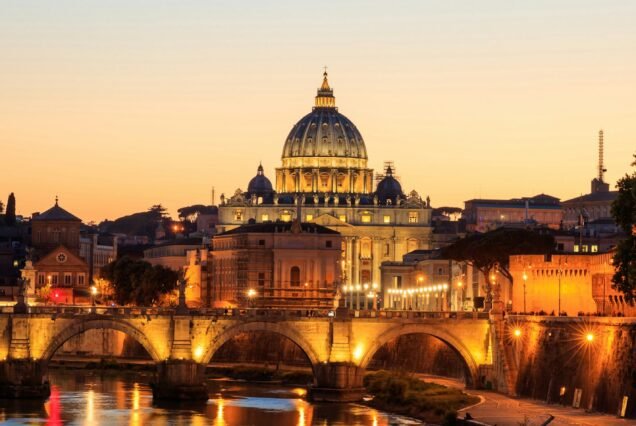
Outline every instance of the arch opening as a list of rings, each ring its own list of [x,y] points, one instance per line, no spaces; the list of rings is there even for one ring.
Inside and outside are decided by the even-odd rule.
[[[388,341],[378,348],[370,358],[366,368],[370,370],[396,370],[419,374],[443,377],[462,382],[469,387],[473,386],[473,377],[469,366],[458,350],[448,343],[437,337],[424,333],[411,333],[400,335]]]
[[[274,369],[284,367],[309,372],[314,376],[314,369],[319,359],[317,355],[305,339],[297,333],[276,323],[254,322],[233,326],[216,337],[209,347],[207,352],[202,359],[204,364],[234,361],[244,362],[248,364],[252,363]]]
[[[74,323],[57,334],[48,345],[42,355],[42,359],[49,361],[66,345],[72,349],[74,345],[74,339],[78,336],[86,335],[94,337],[97,335],[97,341],[95,344],[99,345],[99,334],[94,333],[95,330],[100,331],[116,331],[126,336],[122,342],[122,350],[126,351],[126,345],[129,345],[131,352],[136,355],[143,356],[144,352],[151,359],[158,362],[160,358],[153,345],[145,335],[134,327],[123,322],[115,321],[94,320],[92,321],[81,321]],[[136,343],[129,343],[132,341]]]
[[[471,388],[476,387],[480,384],[479,377],[479,368],[469,349],[459,340],[452,335],[437,327],[412,324],[404,326],[395,327],[387,331],[374,341],[370,345],[365,354],[361,359],[360,366],[364,368],[368,367],[376,354],[382,347],[391,342],[398,339],[402,336],[417,335],[425,335],[440,342],[448,353],[454,355],[456,359],[455,365],[462,365],[465,386]],[[420,346],[425,349],[425,345]]]

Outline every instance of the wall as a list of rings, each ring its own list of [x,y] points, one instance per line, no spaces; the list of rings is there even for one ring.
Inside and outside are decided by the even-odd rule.
[[[572,405],[575,388],[582,388],[581,407],[616,414],[624,396],[629,396],[627,416],[636,416],[636,359],[633,355],[636,350],[636,319],[587,318],[580,321],[565,318],[533,317],[514,317],[510,320],[523,331],[519,338],[509,337],[507,348],[517,370],[516,391],[522,396]],[[560,397],[560,391],[564,387],[564,395]],[[591,341],[586,338],[589,333],[592,337]]]

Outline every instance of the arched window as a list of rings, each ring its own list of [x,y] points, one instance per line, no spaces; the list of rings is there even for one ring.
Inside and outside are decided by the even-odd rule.
[[[296,287],[300,286],[300,268],[296,266],[293,266],[290,271],[290,285]]]

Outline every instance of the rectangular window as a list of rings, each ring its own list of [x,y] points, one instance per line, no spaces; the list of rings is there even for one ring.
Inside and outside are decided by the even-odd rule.
[[[281,221],[286,222],[290,222],[292,217],[290,212],[285,212],[280,215],[280,217]]]
[[[58,276],[57,274],[53,274],[52,276],[51,274],[51,279],[50,281],[52,285],[57,285],[58,283]]]
[[[38,285],[44,285],[46,282],[46,275],[43,273],[39,273],[38,276]]]
[[[408,222],[411,223],[418,223],[418,212],[415,212],[411,211],[410,213],[409,211]]]
[[[583,253],[587,253],[588,251],[588,245],[583,245],[581,246],[582,250]]]
[[[242,221],[243,219],[243,214],[242,210],[235,210],[234,213],[234,220],[237,221]]]
[[[338,216],[339,220],[343,222],[347,222],[346,217],[346,215],[342,214]]]
[[[598,245],[592,245],[591,248],[591,252],[598,252]]]
[[[577,253],[581,250],[579,250],[579,245],[574,245],[573,250],[576,254]]]
[[[361,222],[364,223],[370,223],[371,221],[371,215],[367,214],[363,214],[361,217]]]
[[[384,215],[383,218],[383,223],[387,224],[390,223],[391,223],[391,217],[388,215]]]
[[[262,239],[258,241],[258,245],[263,246],[265,246],[265,240]]]
[[[306,217],[306,222],[309,222],[313,220],[313,214],[307,214]]]
[[[262,214],[261,217],[261,221],[264,222],[269,221],[269,215],[267,214]]]
[[[80,285],[85,285],[84,274],[78,274],[77,279],[77,284]]]
[[[327,248],[331,248],[332,246],[332,242],[333,241],[330,240],[326,241],[326,246]]]
[[[67,273],[64,276],[64,285],[71,285],[72,283],[72,275]]]
[[[259,272],[258,275],[258,285],[262,287],[263,286],[265,285],[265,273],[261,272]]]
[[[389,256],[390,254],[390,244],[388,243],[386,244],[385,245],[385,256]]]

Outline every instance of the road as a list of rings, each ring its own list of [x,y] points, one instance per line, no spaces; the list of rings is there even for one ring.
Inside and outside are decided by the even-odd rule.
[[[467,393],[481,397],[483,401],[475,406],[460,410],[459,414],[461,418],[468,412],[476,420],[487,424],[499,426],[517,426],[524,425],[531,426],[540,425],[548,419],[551,414],[555,418],[549,426],[628,426],[636,425],[636,419],[621,419],[611,415],[595,413],[587,413],[582,409],[576,409],[553,404],[549,405],[540,401],[523,398],[513,398],[493,392],[478,390],[466,390],[463,382],[450,379],[427,375],[418,375],[421,379],[452,387],[463,389]]]

